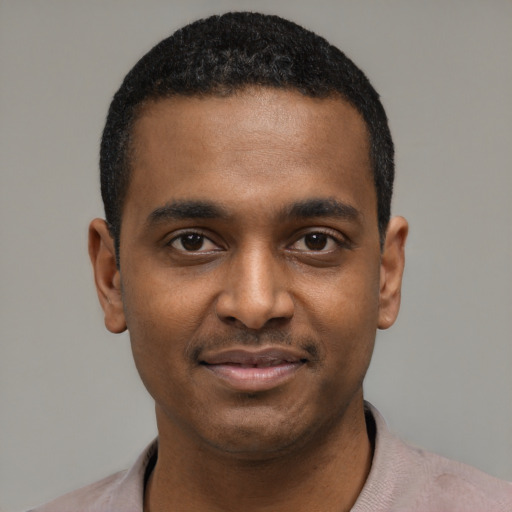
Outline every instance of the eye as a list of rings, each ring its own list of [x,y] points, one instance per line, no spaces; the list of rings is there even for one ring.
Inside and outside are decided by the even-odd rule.
[[[187,252],[199,252],[204,253],[219,250],[219,247],[208,238],[200,233],[192,232],[186,232],[172,239],[169,245],[178,251]]]
[[[303,236],[293,244],[291,246],[292,250],[302,251],[325,252],[329,252],[338,248],[341,244],[341,242],[337,240],[332,236],[322,232],[312,232]]]

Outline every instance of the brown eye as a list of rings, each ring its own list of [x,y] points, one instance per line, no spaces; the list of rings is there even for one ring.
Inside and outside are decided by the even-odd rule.
[[[342,242],[333,235],[319,231],[315,232],[311,232],[304,235],[289,247],[291,249],[296,251],[305,252],[328,253],[341,247]]]
[[[171,241],[170,246],[182,252],[210,252],[220,249],[208,238],[200,233],[190,232],[178,236]]]
[[[184,235],[180,238],[182,247],[188,251],[196,251],[201,249],[203,245],[204,241],[204,237],[201,235],[192,233],[190,234]]]
[[[305,245],[309,250],[316,251],[320,251],[324,249],[327,245],[329,238],[326,234],[320,233],[313,233],[305,235],[304,240]]]

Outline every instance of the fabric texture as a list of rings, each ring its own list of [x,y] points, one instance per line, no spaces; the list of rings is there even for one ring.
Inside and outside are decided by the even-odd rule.
[[[366,403],[367,421],[375,424],[376,431],[374,456],[369,476],[351,512],[512,512],[512,484],[490,476],[472,467],[411,446],[403,442],[389,431],[383,418],[374,407]],[[91,485],[67,494],[29,512],[142,512],[146,470],[156,456],[158,444],[156,439],[139,457],[131,469],[117,473]]]

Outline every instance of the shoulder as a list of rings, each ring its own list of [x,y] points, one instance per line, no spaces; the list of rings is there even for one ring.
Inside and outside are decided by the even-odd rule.
[[[417,468],[416,478],[411,481],[411,492],[414,496],[413,500],[419,508],[429,506],[434,510],[441,510],[462,511],[512,512],[512,484],[496,478],[465,464],[444,458],[439,455],[405,445],[411,452],[410,458],[413,467]]]
[[[156,439],[143,451],[129,470],[121,471],[87,486],[66,494],[44,505],[32,509],[27,512],[69,512],[73,511],[88,512],[142,512],[143,506],[144,485],[146,470],[151,467],[157,455],[158,444]]]
[[[28,512],[61,512],[75,510],[86,511],[93,510],[104,511],[109,510],[109,502],[114,491],[119,485],[126,475],[127,471],[122,471],[99,481],[68,493],[46,504],[31,510]]]
[[[368,404],[368,409],[374,420],[377,432],[374,457],[370,474],[353,511],[358,512],[391,510],[396,511],[440,512],[444,511],[457,512],[508,512],[512,511],[512,484],[495,478],[469,466],[409,445],[400,440],[389,431],[384,420],[376,410]]]

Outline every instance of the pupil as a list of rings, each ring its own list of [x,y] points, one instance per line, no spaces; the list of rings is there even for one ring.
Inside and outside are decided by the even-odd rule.
[[[320,233],[310,234],[306,235],[305,240],[306,246],[311,250],[320,250],[324,249],[327,243],[327,235]]]
[[[203,242],[203,235],[195,234],[191,233],[193,234],[188,234],[181,237],[181,242],[185,250],[194,251],[201,249]]]

